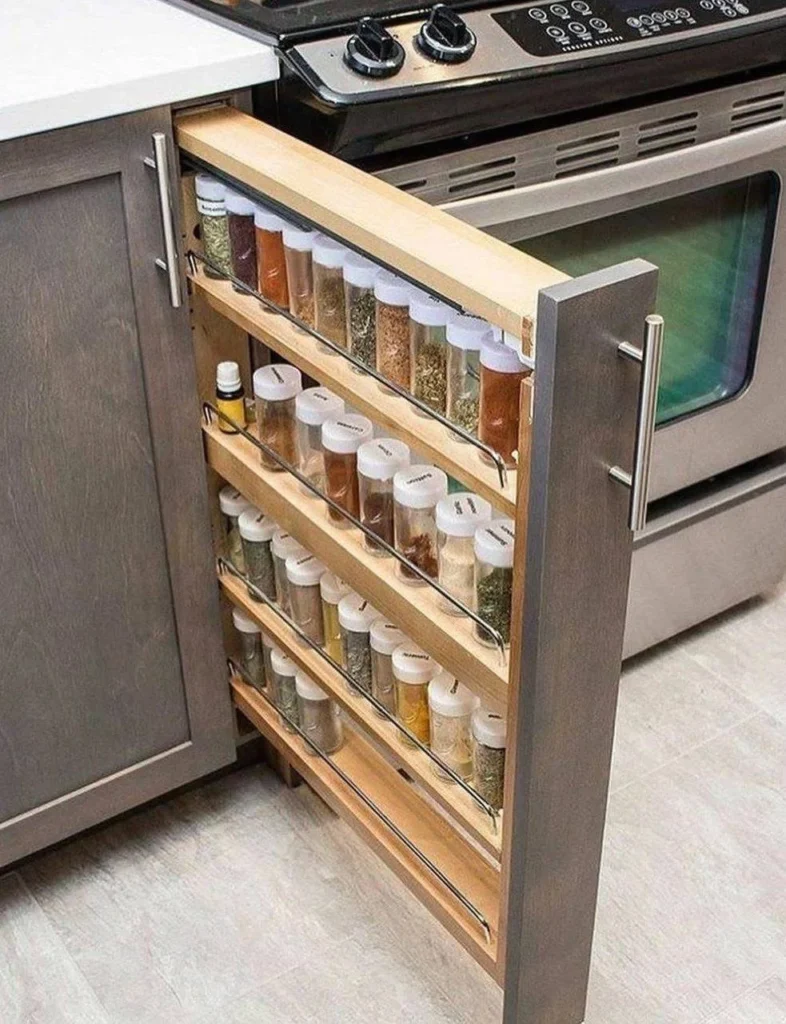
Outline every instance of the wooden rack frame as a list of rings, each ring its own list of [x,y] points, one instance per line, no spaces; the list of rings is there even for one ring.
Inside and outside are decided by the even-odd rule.
[[[382,391],[250,298],[233,292],[230,285],[192,273],[195,341],[206,398],[216,357],[236,358],[247,331],[384,423],[394,435],[419,442],[445,468],[516,517],[513,642],[509,671],[468,635],[467,624],[438,612],[423,589],[401,588],[382,559],[369,556],[349,531],[329,524],[317,500],[303,495],[294,482],[263,468],[251,443],[205,427],[208,464],[272,515],[450,669],[508,716],[508,755],[501,860],[492,916],[497,923],[493,948],[480,950],[466,919],[447,912],[421,883],[399,847],[374,836],[360,809],[316,769],[249,688],[234,684],[236,704],[370,843],[505,988],[504,1024],[578,1024],[584,1015],[632,544],[627,527],[628,493],[608,476],[609,467],[632,462],[639,381],[638,367],[618,357],[619,343],[640,346],[645,316],[654,310],[657,270],[640,260],[570,282],[564,275],[418,201],[235,110],[223,108],[183,116],[177,127],[177,141],[189,159],[315,224],[460,307],[519,335],[536,361],[532,428],[523,416],[518,479],[500,496],[494,469],[466,458],[442,427],[408,419]],[[455,823],[417,816],[430,805],[412,787],[413,827],[427,844],[426,820],[455,847],[457,860],[475,877],[480,847],[497,850],[458,801],[432,790],[428,794]],[[251,608],[238,585],[222,579],[225,594],[264,625],[340,700],[342,685],[297,648],[268,610]],[[358,726],[380,740],[358,709],[346,708]],[[409,765],[413,777],[425,782],[419,765]],[[397,763],[389,744],[379,747]]]

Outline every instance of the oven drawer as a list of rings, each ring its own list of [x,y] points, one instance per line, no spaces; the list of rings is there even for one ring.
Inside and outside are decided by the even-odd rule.
[[[637,421],[640,395],[652,397],[653,348],[644,343],[645,318],[653,311],[657,270],[638,260],[575,280],[481,232],[240,112],[223,108],[183,115],[176,132],[185,170],[183,189],[193,332],[205,414],[203,436],[214,489],[226,480],[267,513],[444,667],[509,722],[503,812],[497,813],[472,787],[438,781],[428,744],[406,748],[390,715],[377,716],[373,705],[271,600],[253,600],[236,569],[219,557],[219,583],[227,603],[252,617],[343,710],[349,739],[336,754],[305,756],[302,737],[284,726],[265,692],[255,689],[232,658],[231,683],[236,705],[369,844],[477,960],[506,988],[505,1024],[524,1019],[536,1024],[583,1019],[632,545],[630,492],[619,479],[644,480],[649,430]],[[256,290],[205,274],[190,174],[202,168],[286,216],[322,230],[451,304],[514,332],[535,362],[534,382],[522,389],[517,470],[501,474],[473,442],[459,443],[439,416],[416,409],[405,390],[395,393],[352,363],[345,350],[264,301]],[[212,403],[215,364],[228,357],[241,363],[249,393],[248,334],[329,388],[392,435],[490,501],[499,516],[515,520],[511,647],[503,651],[480,644],[470,615],[449,615],[433,586],[410,587],[399,578],[396,552],[369,553],[359,519],[339,525],[328,518],[323,495],[304,492],[296,467],[284,461],[271,470],[260,462],[264,446],[252,429],[227,434]]]

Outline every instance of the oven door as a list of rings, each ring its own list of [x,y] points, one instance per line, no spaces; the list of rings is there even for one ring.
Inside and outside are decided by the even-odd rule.
[[[660,266],[658,310],[664,316],[667,329],[658,406],[658,424],[649,498],[659,498],[786,445],[786,419],[783,396],[786,384],[786,239],[779,216],[781,185],[786,169],[786,124],[778,123],[696,146],[607,169],[445,204],[444,209],[574,276],[639,255]]]

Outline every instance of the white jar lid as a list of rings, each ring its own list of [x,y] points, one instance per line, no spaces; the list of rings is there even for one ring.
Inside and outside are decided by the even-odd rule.
[[[357,287],[369,289],[373,287],[374,281],[380,269],[375,263],[358,253],[352,251],[348,251],[343,264],[343,275],[346,282]]]
[[[368,479],[380,481],[391,480],[397,472],[409,466],[411,456],[409,447],[403,442],[397,439],[389,438],[380,438],[364,442],[357,451],[358,458],[357,465],[359,474]]]
[[[406,281],[394,274],[386,271],[380,271],[374,282],[374,292],[376,299],[388,305],[401,306],[408,306],[411,291],[411,287]]]
[[[496,567],[508,568],[512,567],[514,554],[515,525],[513,519],[497,519],[477,530],[474,537],[474,552],[479,562]]]
[[[440,500],[436,508],[436,528],[448,536],[461,537],[473,537],[478,527],[492,519],[492,511],[490,503],[478,495],[470,492],[456,492]]]
[[[362,443],[373,437],[373,425],[369,419],[363,415],[350,413],[337,418],[326,420],[322,425],[321,435],[323,448],[334,453],[345,454],[351,454],[356,452]]]
[[[408,643],[408,639],[398,626],[382,617],[373,622],[370,629],[370,647],[378,653],[390,656],[400,645]]]
[[[295,554],[288,557],[285,562],[286,574],[289,582],[297,586],[316,586],[325,571],[325,565],[312,554],[307,552],[303,554]]]
[[[458,717],[469,716],[479,706],[479,699],[467,686],[457,680],[455,676],[443,670],[430,681],[428,688],[428,702],[431,709],[438,714],[447,717]]]
[[[272,210],[263,205],[255,204],[254,216],[255,226],[265,231],[276,233],[282,232],[287,226],[287,222]]]
[[[364,598],[353,591],[343,597],[338,604],[339,623],[345,629],[351,632],[368,632],[375,619],[379,617],[379,612]]]
[[[274,647],[271,652],[271,664],[273,671],[282,676],[289,677],[295,676],[298,670],[295,662],[279,648]]]
[[[217,364],[216,373],[216,385],[219,390],[232,391],[241,386],[241,377],[239,365],[235,362],[231,361],[222,361]]]
[[[301,422],[310,426],[320,426],[327,419],[339,417],[345,412],[345,401],[326,387],[308,387],[297,395],[295,410],[297,419]]]
[[[503,343],[503,329],[495,325],[491,325],[492,338],[495,342],[499,343]]]
[[[250,199],[241,193],[226,187],[226,195],[225,199],[227,212],[237,215],[246,216],[253,216],[256,211],[256,204]]]
[[[318,234],[312,243],[313,261],[327,268],[338,269],[342,267],[349,250],[338,241],[324,234]]]
[[[409,508],[422,509],[434,507],[441,499],[447,495],[448,487],[447,475],[439,468],[429,465],[415,465],[397,472],[394,477],[394,502]]]
[[[264,400],[279,401],[294,398],[302,391],[302,376],[300,370],[288,364],[275,363],[261,367],[254,372],[253,379],[254,395]]]
[[[500,373],[521,373],[528,369],[519,357],[517,353],[506,345],[492,340],[487,340],[482,344],[480,352],[480,362],[482,366]]]
[[[473,712],[471,722],[472,733],[477,741],[485,746],[497,749],[504,749],[506,745],[506,718],[481,706]]]
[[[437,663],[420,648],[406,641],[395,649],[392,656],[392,666],[394,676],[403,683],[412,684],[421,684],[428,683],[434,676],[437,671]]]
[[[244,539],[254,542],[270,542],[277,529],[277,525],[273,519],[258,509],[252,506],[245,509],[241,514],[238,521],[239,533]]]
[[[283,243],[286,248],[301,252],[311,252],[318,233],[313,230],[296,226],[298,225],[287,224],[284,229],[282,235]]]
[[[447,341],[457,349],[472,351],[479,351],[484,341],[492,337],[492,328],[486,320],[480,318],[462,314],[457,314],[447,323],[446,334]]]
[[[295,685],[297,694],[305,699],[313,701],[324,701],[330,699],[329,695],[324,692],[304,671],[300,670],[295,674]]]
[[[410,318],[417,323],[427,326],[446,326],[452,314],[450,307],[440,301],[433,296],[423,291],[414,289],[410,292],[409,311]]]
[[[233,517],[239,517],[244,510],[252,506],[242,493],[230,485],[226,485],[219,491],[219,503],[220,511],[225,515]]]
[[[286,559],[292,555],[301,553],[307,553],[305,547],[298,542],[294,536],[284,530],[279,528],[273,536],[271,548],[272,554],[277,558],[282,559]]]
[[[227,191],[227,187],[220,181],[211,175],[204,173],[197,173],[195,180],[195,184],[196,194],[199,198],[216,201],[220,201],[225,199]]]
[[[329,604],[335,605],[339,604],[340,600],[349,593],[351,588],[341,579],[332,572],[325,572],[320,580],[320,591],[322,599]]]
[[[261,633],[261,628],[256,622],[238,608],[234,608],[232,612],[233,623],[236,629],[241,632],[250,634]]]

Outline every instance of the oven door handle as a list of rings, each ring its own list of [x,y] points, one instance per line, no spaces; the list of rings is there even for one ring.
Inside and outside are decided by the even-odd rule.
[[[650,198],[661,198],[663,186],[673,186],[677,192],[682,181],[721,171],[727,176],[729,166],[786,147],[786,120],[722,138],[632,162],[494,193],[448,202],[439,206],[461,220],[480,228],[494,230],[494,226],[530,218],[541,219],[550,215],[571,214],[574,222],[583,207],[591,217],[594,208],[607,202],[633,201],[632,205],[644,204]]]

